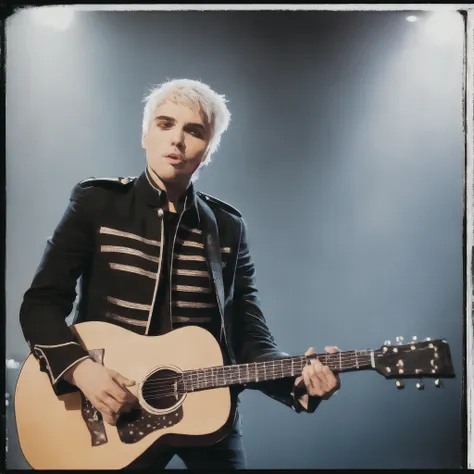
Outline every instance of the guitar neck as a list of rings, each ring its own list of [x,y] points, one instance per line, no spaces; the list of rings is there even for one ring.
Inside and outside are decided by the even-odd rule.
[[[332,371],[337,372],[374,368],[374,351],[368,350],[342,351],[334,354],[315,354],[308,356],[298,356],[245,364],[221,366],[184,371],[183,376],[186,390],[191,391],[260,382],[298,376],[302,373],[304,366],[310,363],[311,359],[317,357],[321,363],[328,366]]]

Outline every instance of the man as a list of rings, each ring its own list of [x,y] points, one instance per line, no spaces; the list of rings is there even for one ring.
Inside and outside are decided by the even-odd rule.
[[[198,81],[177,80],[167,82],[151,92],[146,101],[142,129],[142,146],[146,155],[147,166],[139,178],[91,179],[78,183],[72,191],[69,204],[61,221],[48,241],[41,263],[21,306],[20,321],[24,335],[42,370],[49,374],[54,392],[60,394],[79,389],[102,414],[107,423],[115,425],[120,414],[130,410],[138,401],[130,388],[136,383],[93,360],[88,352],[75,338],[65,322],[75,300],[77,279],[81,277],[82,288],[75,323],[94,320],[111,322],[142,335],[159,335],[188,324],[199,325],[209,330],[221,344],[226,363],[246,363],[287,356],[277,346],[260,309],[256,286],[254,265],[249,250],[246,225],[239,211],[222,201],[196,191],[194,185],[198,172],[209,163],[230,120],[225,98]],[[340,382],[328,368],[314,358],[298,377],[251,385],[298,412],[314,412],[321,400],[330,397]],[[174,454],[178,454],[189,468],[201,467],[238,468],[246,467],[238,411],[231,433],[214,446],[161,451],[139,461],[131,467],[155,466],[164,468]],[[328,347],[327,352],[335,352],[338,348]],[[305,354],[315,353],[311,347]]]

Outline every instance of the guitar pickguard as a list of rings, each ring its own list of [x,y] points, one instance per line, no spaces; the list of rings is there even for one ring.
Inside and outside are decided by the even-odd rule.
[[[175,411],[162,415],[152,414],[140,407],[134,410],[129,413],[125,413],[121,415],[117,423],[118,434],[122,442],[129,444],[138,442],[152,432],[173,426],[183,419],[183,410],[181,405]]]
[[[107,436],[102,415],[91,403],[84,395],[81,391],[81,408],[82,416],[91,435],[91,442],[93,446],[98,446],[107,443]],[[93,350],[88,350],[89,354],[94,361],[103,365],[104,349],[97,349]]]
[[[102,415],[81,392],[81,406],[82,416],[90,433],[91,437],[91,442],[93,446],[98,446],[107,443],[107,436],[103,420]]]

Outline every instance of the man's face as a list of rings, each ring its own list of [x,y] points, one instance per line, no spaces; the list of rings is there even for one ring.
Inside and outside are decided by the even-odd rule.
[[[210,136],[209,128],[204,115],[197,104],[189,103],[189,106],[176,104],[170,101],[166,101],[156,108],[145,135],[142,139],[142,146],[145,151],[148,165],[151,169],[164,183],[188,181],[204,159]]]

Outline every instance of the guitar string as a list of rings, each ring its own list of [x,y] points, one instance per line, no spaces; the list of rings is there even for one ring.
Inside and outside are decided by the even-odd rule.
[[[218,376],[224,376],[229,375],[225,372],[233,372],[240,375],[242,371],[248,376],[258,376],[267,374],[273,372],[284,372],[289,369],[292,365],[291,359],[276,359],[274,365],[272,361],[264,362],[272,366],[266,367],[259,366],[255,364],[262,364],[262,362],[234,365],[213,367],[198,369],[191,369],[175,375],[160,378],[156,380],[150,380],[146,382],[146,386],[152,386],[165,381],[170,382],[185,377],[192,379],[195,378],[214,378]],[[364,356],[345,358],[341,358],[341,364],[338,363],[332,370],[342,370],[354,367],[357,368],[352,362],[355,361],[362,365],[369,363],[370,359],[364,361],[363,357],[369,357],[365,355]],[[295,362],[302,363],[303,359]],[[236,367],[241,367],[241,369],[236,369]]]
[[[310,359],[309,357],[305,362],[302,355],[301,358],[289,359],[289,358],[247,363],[231,365],[207,367],[206,368],[192,369],[186,370],[181,373],[189,373],[193,372],[195,373],[203,371],[235,371],[246,370],[251,368],[254,373],[256,370],[261,371],[277,369],[283,366],[287,367],[296,364],[300,364],[304,362],[305,366]],[[333,366],[333,370],[337,370],[340,363],[344,365],[348,362],[356,367],[358,362],[361,364],[370,362],[370,356],[365,354],[364,355],[354,356],[342,356],[341,358],[337,357],[337,363],[332,364]],[[161,380],[171,380],[176,376],[159,378]],[[328,364],[327,360],[322,362]],[[329,362],[334,362],[333,360],[329,360]],[[363,361],[365,357],[367,360]],[[354,365],[354,360],[356,364]]]
[[[244,370],[245,374],[242,374],[241,371],[217,369],[211,373],[210,369],[201,369],[189,371],[171,376],[160,378],[156,380],[149,380],[145,382],[144,388],[152,388],[157,385],[160,385],[164,382],[176,382],[174,381],[185,379],[193,385],[196,381],[199,385],[203,381],[213,380],[219,377],[220,378],[226,380],[232,380],[243,379],[242,375],[247,377],[264,378],[269,375],[272,375],[276,377],[282,375],[289,370],[292,364],[288,364],[284,369],[280,366],[276,367],[270,367],[265,369],[259,368],[255,370],[250,369],[250,366],[248,371]],[[336,371],[348,369],[355,366],[352,364],[342,363],[339,367],[332,369]],[[360,361],[361,365],[366,365],[362,362],[370,362],[368,361]],[[298,373],[297,376],[302,375]],[[290,373],[288,377],[292,376]]]
[[[216,380],[217,376],[205,376],[196,380],[194,380],[192,376],[190,381],[188,376],[186,381],[184,377],[177,375],[174,379],[176,380],[181,379],[178,387],[177,385],[177,390],[171,390],[168,384],[158,383],[161,381],[156,381],[155,387],[149,387],[147,391],[144,390],[146,386],[144,388],[142,392],[144,396],[147,395],[147,400],[155,400],[161,398],[174,397],[176,394],[181,395],[201,389],[212,389]],[[224,386],[236,384],[248,383],[240,380],[235,380],[234,376],[227,379],[223,378]],[[191,388],[187,389],[185,382],[191,382]],[[354,366],[348,366],[346,367],[341,367],[341,370],[352,367]],[[268,378],[268,373],[265,373],[264,380],[266,375]],[[217,384],[217,386],[223,386]],[[158,390],[156,387],[158,384]]]
[[[145,385],[142,390],[142,394],[149,399],[153,399],[152,395],[157,395],[159,398],[173,395],[180,392],[185,393],[194,391],[191,388],[197,389],[202,388],[212,388],[213,385],[221,385],[217,383],[217,375],[200,378],[196,380],[187,378],[187,380],[182,376],[177,375],[172,379],[178,382],[179,385],[184,387],[184,390],[180,388],[176,390],[172,389],[167,383],[163,383],[163,379],[155,381],[152,387],[150,382]],[[228,381],[231,384],[242,384],[241,378],[230,377],[226,379],[225,377],[221,379],[226,387]],[[272,375],[278,378],[280,374],[275,371]],[[185,388],[190,385],[191,385],[190,389]],[[264,374],[268,377],[269,373]],[[341,369],[348,368],[349,367],[344,367]]]

